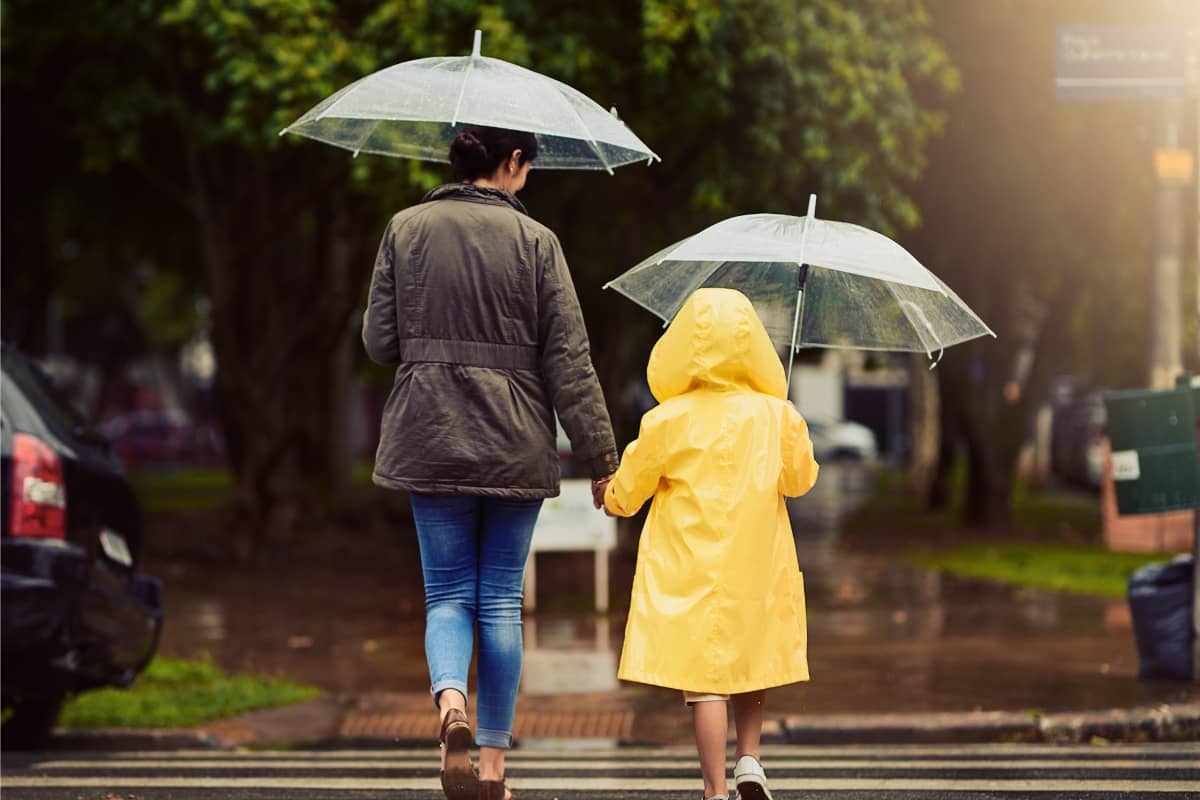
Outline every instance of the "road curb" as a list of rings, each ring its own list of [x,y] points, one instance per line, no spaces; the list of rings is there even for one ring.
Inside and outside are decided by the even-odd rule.
[[[860,744],[933,744],[1011,742],[1080,743],[1099,742],[1200,741],[1200,702],[1142,708],[1049,713],[992,711],[791,716],[765,721],[762,741],[767,744],[839,745]],[[291,706],[246,714],[193,729],[57,729],[50,745],[54,750],[153,750],[300,747],[319,749],[397,749],[434,747],[431,737],[342,735],[341,724],[353,702],[347,697],[327,696]],[[651,746],[660,743],[624,738],[610,740],[625,747]],[[528,738],[514,743],[517,747],[537,745],[540,739]]]
[[[1027,712],[944,712],[926,713],[789,717],[781,721],[781,731],[770,736],[764,730],[764,742],[799,744],[886,744],[988,742],[1045,742],[1084,743],[1092,741],[1200,741],[1200,702],[1142,708],[1049,713]]]
[[[1163,705],[1145,709],[1119,709],[1046,714],[1038,718],[1038,729],[1041,741],[1087,742],[1096,739],[1119,741],[1200,741],[1200,703]]]
[[[785,718],[781,723],[781,732],[768,738],[764,733],[764,740],[773,743],[807,744],[884,744],[977,742],[1034,740],[1037,721],[1032,714],[1017,712],[940,712],[920,714],[886,714],[799,716]]]
[[[128,751],[145,750],[156,751],[202,749],[228,749],[231,744],[205,731],[186,729],[68,728],[57,728],[52,732],[47,750],[93,751]]]

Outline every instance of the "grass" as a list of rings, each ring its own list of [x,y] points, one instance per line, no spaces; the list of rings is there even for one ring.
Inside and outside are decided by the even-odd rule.
[[[908,556],[909,560],[921,566],[964,576],[988,579],[1051,590],[1119,598],[1125,595],[1129,575],[1143,564],[1169,559],[1174,554],[1116,552],[1085,545],[1048,544],[1032,542],[996,542],[960,545],[947,551],[918,553]]]
[[[949,508],[934,513],[926,510],[921,499],[908,492],[903,472],[889,468],[880,472],[873,497],[847,521],[845,533],[852,539],[899,554],[905,561],[948,573],[1058,591],[1116,597],[1125,595],[1129,575],[1141,565],[1170,558],[1172,554],[1112,552],[1100,546],[1101,518],[1097,497],[1057,492],[1035,492],[1021,479],[1014,486],[1011,529],[1001,535],[981,533],[964,536],[961,519],[966,479],[965,470],[960,463],[951,476]]]
[[[233,475],[228,469],[202,468],[182,468],[168,471],[130,471],[129,478],[145,513],[204,511],[220,507],[229,500],[233,489]]]
[[[189,727],[209,721],[231,717],[244,712],[287,705],[320,695],[320,689],[298,684],[282,678],[242,674],[226,675],[206,657],[198,660],[156,658],[130,688],[124,689],[101,689],[80,694],[69,700],[60,716],[59,724],[70,727],[95,727],[168,728]]]
[[[846,529],[852,533],[893,534],[899,539],[950,533],[960,529],[966,482],[965,467],[960,463],[951,474],[950,501],[945,509],[935,512],[926,510],[923,500],[909,491],[903,471],[892,468],[881,469],[877,476],[874,495],[846,522]],[[1013,526],[1016,531],[1041,534],[1068,534],[1076,540],[1094,541],[1100,537],[1101,521],[1098,499],[1085,495],[1033,491],[1025,480],[1016,480],[1013,494]]]
[[[1095,497],[1049,492],[1033,492],[1025,480],[1019,479],[1014,486],[1013,507],[1014,524],[1018,529],[1030,531],[1045,532],[1071,531],[1089,540],[1099,539],[1102,523],[1099,498]]]

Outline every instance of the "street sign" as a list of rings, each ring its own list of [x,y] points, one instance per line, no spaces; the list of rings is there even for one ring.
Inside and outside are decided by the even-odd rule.
[[[1056,88],[1059,99],[1098,99],[1183,96],[1187,88],[1187,32],[1179,28],[1147,27],[1096,27],[1072,26],[1058,28],[1056,32]]]

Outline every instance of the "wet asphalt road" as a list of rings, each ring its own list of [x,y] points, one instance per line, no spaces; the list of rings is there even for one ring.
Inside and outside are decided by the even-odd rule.
[[[1200,743],[1104,746],[1004,745],[935,746],[769,747],[762,756],[776,799],[803,800],[820,797],[847,800],[1012,800],[1016,798],[1194,798],[1200,783]],[[440,798],[435,756],[427,751],[219,752],[211,751],[21,754],[4,757],[3,796],[8,800],[233,800],[424,800]],[[509,756],[510,785],[519,800],[559,800],[695,800],[701,788],[694,752],[687,748],[555,749],[523,748]]]
[[[1127,603],[1122,599],[1075,596],[952,577],[907,565],[894,558],[845,553],[839,546],[839,521],[869,495],[871,472],[835,465],[825,469],[813,493],[790,504],[801,567],[805,574],[812,682],[771,691],[772,714],[804,714],[1038,709],[1046,712],[1177,703],[1200,698],[1199,684],[1146,682],[1137,680],[1137,657]],[[429,684],[423,653],[423,597],[412,532],[400,525],[365,538],[361,549],[334,552],[327,559],[264,564],[249,571],[184,562],[156,563],[146,567],[166,581],[167,611],[161,653],[189,657],[206,651],[226,670],[278,674],[337,693],[420,692]],[[638,692],[639,703],[661,703],[664,709],[676,709],[677,695],[618,685],[614,672],[625,621],[619,610],[603,618],[586,611],[592,582],[591,554],[546,553],[539,556],[539,611],[526,617],[526,660],[521,692],[602,691]],[[615,554],[611,568],[614,606],[627,602],[632,560]],[[584,605],[566,611],[573,592]],[[572,665],[566,678],[560,666],[566,658]]]

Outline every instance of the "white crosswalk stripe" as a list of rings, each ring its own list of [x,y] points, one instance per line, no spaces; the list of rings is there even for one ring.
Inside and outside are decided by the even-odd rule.
[[[833,792],[837,798],[946,798],[950,800],[1032,797],[1125,798],[1200,797],[1200,743],[1172,743],[1097,747],[1037,745],[770,747],[762,753],[772,789],[779,800],[806,798]],[[441,797],[435,752],[406,750],[355,751],[63,753],[6,757],[0,785],[5,800],[97,799],[115,795],[147,800],[227,798],[231,800],[337,800],[387,796],[393,800]],[[697,800],[701,785],[694,751],[684,748],[529,748],[514,750],[508,757],[509,784],[519,800],[652,798],[656,800]]]

